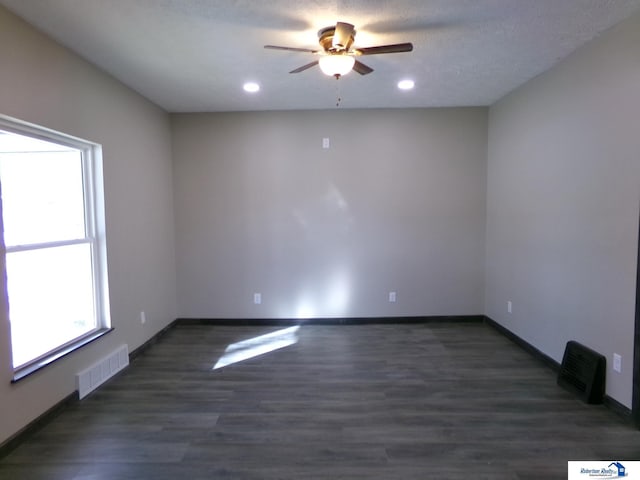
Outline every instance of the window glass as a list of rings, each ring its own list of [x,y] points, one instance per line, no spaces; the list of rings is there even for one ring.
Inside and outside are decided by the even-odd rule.
[[[49,352],[57,347],[93,330],[97,326],[94,310],[90,244],[85,244],[23,251],[8,254],[6,262],[14,367],[18,367]]]
[[[6,152],[0,153],[0,177],[2,181],[2,193],[5,245],[10,246],[23,245],[81,238],[85,237],[84,198],[83,191],[82,158],[80,150],[68,149],[64,151],[46,151]]]

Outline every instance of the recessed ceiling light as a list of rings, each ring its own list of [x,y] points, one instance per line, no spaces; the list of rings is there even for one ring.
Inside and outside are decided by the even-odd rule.
[[[243,89],[247,92],[252,93],[258,92],[260,89],[260,85],[254,82],[248,82],[243,85]]]
[[[412,80],[400,80],[397,85],[399,89],[404,90],[410,90],[414,88],[415,84],[416,83]]]

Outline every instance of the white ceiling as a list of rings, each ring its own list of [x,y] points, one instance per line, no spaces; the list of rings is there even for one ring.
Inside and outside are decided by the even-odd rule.
[[[341,108],[376,108],[490,105],[515,88],[544,71],[606,29],[640,9],[640,0],[218,0],[0,0],[1,4],[168,111],[173,112],[318,109],[335,108],[337,98],[341,97]],[[288,71],[317,59],[310,53],[264,50],[265,43],[317,49],[317,31],[340,20],[354,24],[357,30],[355,46],[363,47],[412,41],[414,52],[359,57],[376,71],[363,77],[354,72],[338,80],[323,75],[317,67],[292,75]],[[416,88],[408,93],[396,89],[396,82],[405,78],[415,79]],[[261,92],[247,95],[241,87],[246,80],[260,83]]]

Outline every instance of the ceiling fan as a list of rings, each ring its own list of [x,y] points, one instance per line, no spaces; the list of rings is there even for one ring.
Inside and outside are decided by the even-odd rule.
[[[354,25],[344,22],[337,22],[335,26],[323,28],[318,33],[318,40],[322,49],[314,49],[269,45],[263,47],[269,49],[305,52],[320,55],[319,59],[297,68],[288,73],[300,73],[318,64],[325,75],[333,76],[337,79],[353,70],[362,75],[373,72],[372,68],[357,60],[356,57],[363,55],[369,55],[408,52],[413,50],[413,43],[405,43],[367,47],[356,47],[352,49],[356,33]]]

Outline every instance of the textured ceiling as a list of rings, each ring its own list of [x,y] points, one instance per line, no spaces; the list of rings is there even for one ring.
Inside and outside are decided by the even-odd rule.
[[[515,88],[544,71],[606,29],[640,9],[640,0],[233,0],[0,0],[8,9],[170,112],[312,109],[333,109],[340,96],[342,108],[376,108],[490,105]],[[310,53],[264,50],[265,43],[317,49],[317,31],[340,20],[354,24],[357,30],[355,45],[361,47],[412,41],[414,52],[363,57],[359,59],[376,71],[363,77],[354,72],[338,80],[323,75],[317,67],[293,75],[287,72],[316,59]],[[415,79],[416,89],[404,93],[395,87],[398,79]],[[241,85],[248,80],[260,83],[260,93],[246,94]]]

